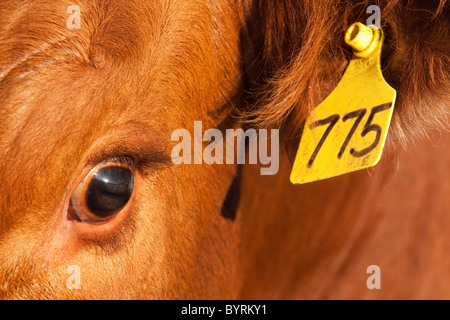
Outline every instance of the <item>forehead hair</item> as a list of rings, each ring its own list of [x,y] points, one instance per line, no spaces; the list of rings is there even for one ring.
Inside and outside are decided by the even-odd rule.
[[[6,208],[13,209],[12,201],[25,203],[33,197],[32,192],[45,189],[43,184],[56,188],[48,191],[50,200],[59,194],[86,151],[97,140],[105,135],[111,136],[113,130],[119,138],[127,137],[132,150],[140,150],[151,143],[145,141],[145,134],[153,139],[169,136],[161,133],[169,126],[179,126],[182,121],[190,121],[188,114],[195,116],[209,108],[214,108],[224,100],[236,81],[230,80],[236,75],[227,71],[237,64],[238,54],[219,54],[223,50],[231,50],[230,42],[236,43],[237,27],[230,27],[234,22],[226,17],[231,14],[229,3],[200,0],[140,1],[77,1],[81,14],[80,29],[69,29],[66,24],[68,17],[67,8],[74,3],[67,1],[36,0],[23,3],[0,1],[0,72],[0,180],[5,181],[1,190],[15,190],[14,199],[0,201]],[[138,120],[139,124],[126,127],[130,119]],[[29,188],[19,188],[26,183]],[[173,121],[167,121],[168,113]]]

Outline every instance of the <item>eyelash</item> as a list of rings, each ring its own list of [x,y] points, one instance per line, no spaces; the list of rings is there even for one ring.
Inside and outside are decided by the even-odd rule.
[[[135,161],[133,157],[126,155],[119,155],[121,156],[116,156],[108,158],[108,159],[101,162],[98,164],[103,164],[114,163],[114,162],[131,167],[135,167],[137,162],[138,164],[140,163],[139,161]]]

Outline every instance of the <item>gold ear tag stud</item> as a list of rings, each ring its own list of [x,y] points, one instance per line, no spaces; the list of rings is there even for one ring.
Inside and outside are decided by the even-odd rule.
[[[396,96],[396,92],[383,78],[380,62],[381,53],[384,36],[382,31],[374,26],[370,28],[361,23],[355,23],[346,31],[345,42],[354,49],[354,55],[336,88],[325,100],[312,111],[305,123],[300,143],[290,178],[292,183],[297,184],[312,182],[337,176],[370,167],[375,166],[380,159],[385,142],[393,111]]]

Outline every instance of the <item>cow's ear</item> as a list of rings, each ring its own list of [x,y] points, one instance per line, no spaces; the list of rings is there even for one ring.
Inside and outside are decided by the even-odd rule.
[[[371,15],[367,13],[368,1],[301,0],[260,0],[244,1],[240,4],[243,20],[242,49],[249,93],[245,107],[240,110],[247,121],[253,126],[280,128],[284,145],[291,156],[295,154],[303,124],[309,112],[316,106],[334,89],[352,56],[351,49],[343,42],[346,29],[354,22],[365,22]],[[406,143],[416,139],[428,129],[448,126],[448,107],[450,78],[449,6],[444,0],[428,1],[400,2],[381,18],[381,26],[386,36],[382,60],[382,66],[385,77],[398,94],[388,144]],[[385,5],[380,7],[381,11],[391,3],[387,0]]]

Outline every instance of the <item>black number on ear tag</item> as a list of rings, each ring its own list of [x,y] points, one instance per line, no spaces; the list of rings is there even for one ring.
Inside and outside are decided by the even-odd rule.
[[[366,155],[376,148],[379,143],[381,138],[382,130],[381,126],[376,124],[372,124],[375,115],[380,112],[390,109],[393,103],[387,103],[375,107],[372,109],[368,119],[362,132],[360,136],[365,137],[369,133],[375,131],[376,135],[374,142],[368,147],[360,151],[356,151],[355,149],[351,149],[350,153],[355,157],[362,157]]]
[[[312,166],[316,157],[324,143],[329,134],[340,118],[340,116],[338,115],[333,115],[325,119],[319,120],[315,122],[310,125],[310,129],[313,129],[319,126],[321,126],[329,124],[329,125],[318,144],[315,149],[309,161],[308,162],[308,167]]]
[[[347,114],[343,117],[343,121],[345,122],[349,119],[353,118],[357,118],[353,125],[342,146],[339,152],[338,157],[340,159],[345,151],[350,141],[350,140],[367,111],[366,109],[360,109]]]

